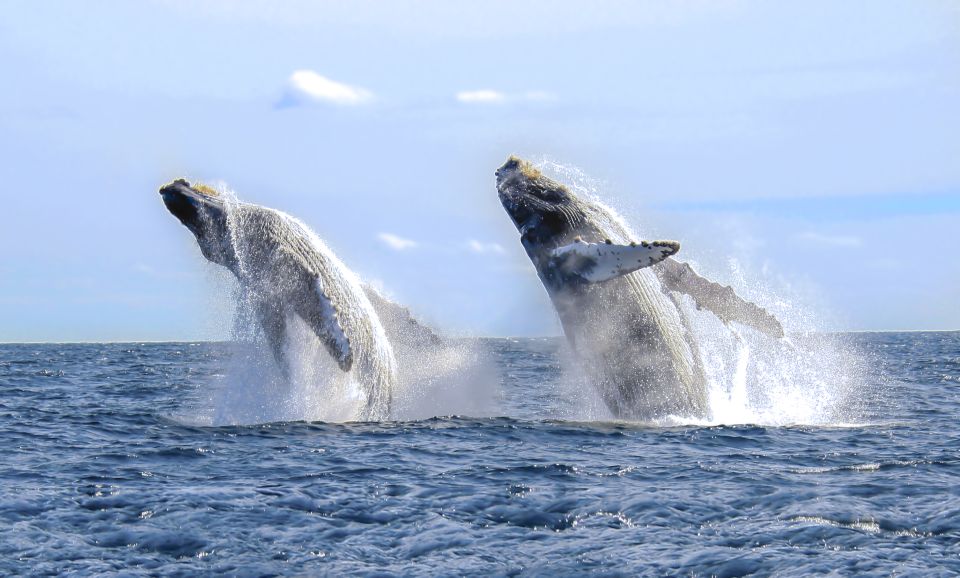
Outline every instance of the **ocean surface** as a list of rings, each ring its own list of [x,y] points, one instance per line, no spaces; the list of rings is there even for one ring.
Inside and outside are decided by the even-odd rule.
[[[202,425],[217,388],[229,387],[238,347],[231,343],[0,344],[0,575],[345,575],[571,575],[576,574],[729,576],[772,575],[949,576],[960,572],[960,333],[862,333],[835,337],[861,358],[862,385],[844,399],[851,409],[807,422],[634,424],[576,417],[569,405],[583,402],[564,384],[559,339],[491,339],[480,342],[495,368],[481,387],[490,402],[476,415],[448,415],[407,421],[347,424],[295,422],[215,426]]]

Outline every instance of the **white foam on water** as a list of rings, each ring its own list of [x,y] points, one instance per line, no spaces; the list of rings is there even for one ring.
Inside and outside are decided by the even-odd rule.
[[[862,386],[862,370],[859,354],[839,336],[817,333],[798,334],[788,338],[774,339],[751,329],[726,326],[708,313],[696,310],[695,305],[685,300],[682,305],[694,323],[693,329],[704,360],[713,424],[814,425],[836,425],[862,419],[857,403]],[[780,319],[788,329],[789,320]]]
[[[211,394],[207,410],[209,425],[231,425],[269,423],[287,421],[312,421],[341,422],[354,420],[363,402],[362,390],[353,375],[342,371],[306,324],[295,315],[288,316],[288,343],[286,351],[290,373],[286,377],[278,368],[269,348],[263,340],[251,316],[243,313],[244,306],[241,298],[237,307],[232,355],[220,384]]]

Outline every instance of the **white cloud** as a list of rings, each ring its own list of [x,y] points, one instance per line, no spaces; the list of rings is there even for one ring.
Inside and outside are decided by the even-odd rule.
[[[463,91],[456,93],[455,97],[458,101],[465,104],[476,104],[480,105],[493,104],[503,104],[511,102],[537,102],[542,103],[556,101],[558,97],[553,93],[544,91],[536,90],[512,94],[490,89],[483,89],[479,90]]]
[[[501,254],[505,253],[505,249],[499,244],[494,242],[489,243],[485,243],[472,239],[467,242],[467,248],[471,251],[478,254],[487,254],[491,253],[496,254]]]
[[[498,104],[506,101],[506,95],[498,91],[487,89],[481,89],[483,90],[463,91],[456,93],[456,99],[460,102],[470,104]]]
[[[289,92],[292,97],[298,100],[306,100],[331,103],[338,105],[357,105],[369,102],[373,99],[373,94],[369,90],[335,81],[325,77],[311,70],[297,70],[292,73],[289,79]]]
[[[836,235],[826,235],[811,231],[807,231],[796,236],[799,241],[806,243],[811,243],[823,246],[842,247],[860,247],[862,244],[862,239],[856,236]]]
[[[416,248],[419,244],[415,241],[408,239],[390,233],[382,232],[378,234],[378,238],[390,248],[397,251],[401,251]]]

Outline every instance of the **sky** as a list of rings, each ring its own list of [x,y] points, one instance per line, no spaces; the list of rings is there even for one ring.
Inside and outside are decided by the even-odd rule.
[[[174,178],[226,183],[242,199],[286,211],[305,221],[359,275],[446,332],[473,335],[558,335],[554,312],[497,198],[493,172],[510,153],[559,165],[561,175],[574,172],[646,238],[679,239],[682,259],[783,316],[788,330],[960,330],[960,1],[605,1],[368,1],[42,2],[5,0],[0,29],[0,201],[0,341],[177,340],[228,338],[234,281],[202,258],[192,236],[163,207],[156,189]]]

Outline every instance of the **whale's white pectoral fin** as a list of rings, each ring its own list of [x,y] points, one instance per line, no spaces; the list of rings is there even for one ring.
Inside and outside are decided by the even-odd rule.
[[[272,270],[271,277],[286,280],[290,308],[303,319],[324,345],[343,371],[350,371],[353,361],[353,353],[349,341],[341,324],[337,309],[325,290],[321,279],[313,272],[305,269],[301,261],[288,251],[281,249],[273,253],[271,266]]]
[[[311,281],[311,291],[310,298],[302,300],[297,307],[297,312],[314,332],[344,372],[350,371],[354,358],[350,342],[341,324],[337,309],[325,291],[321,280],[314,276]]]
[[[679,251],[679,243],[675,241],[655,241],[638,244],[620,245],[609,243],[586,243],[580,239],[570,244],[553,250],[550,255],[556,266],[566,273],[574,274],[591,283],[609,280],[658,263]]]
[[[736,321],[752,327],[775,338],[784,337],[784,331],[779,321],[771,314],[761,307],[738,296],[731,287],[712,282],[696,273],[689,264],[671,259],[665,261],[655,270],[665,289],[690,295],[699,308],[708,309],[724,322]]]

